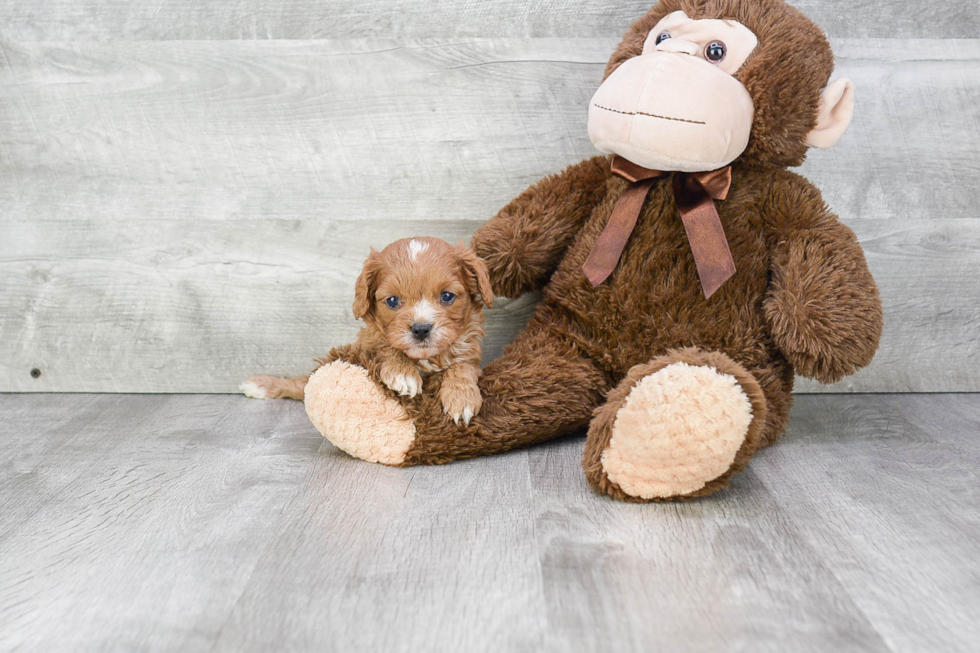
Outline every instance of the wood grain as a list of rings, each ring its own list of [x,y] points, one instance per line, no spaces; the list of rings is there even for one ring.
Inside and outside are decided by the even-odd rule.
[[[351,221],[256,221],[246,229],[231,222],[157,220],[145,222],[72,222],[51,226],[44,253],[36,251],[29,264],[0,262],[0,301],[10,309],[0,325],[0,338],[8,348],[0,361],[0,374],[13,385],[42,391],[89,390],[124,392],[137,387],[149,392],[233,392],[244,378],[258,371],[297,375],[311,371],[315,359],[337,345],[352,341],[359,327],[352,314],[353,284],[370,247],[422,232],[457,240],[476,225],[459,222],[400,222],[393,225]],[[488,314],[487,355],[493,358],[531,316],[534,296],[511,302],[503,301]],[[16,224],[7,243],[28,241],[39,223]],[[41,378],[31,378],[31,369],[41,369]]]
[[[504,39],[18,43],[5,42],[0,59],[0,331],[0,390],[188,392],[229,392],[254,372],[301,373],[314,356],[353,337],[356,327],[349,315],[351,287],[367,249],[409,234],[464,238],[527,184],[593,153],[585,128],[585,107],[615,38]],[[886,339],[873,366],[831,391],[980,391],[977,360],[980,286],[977,276],[980,124],[975,118],[980,77],[980,39],[836,39],[840,75],[849,75],[859,87],[856,121],[837,148],[814,152],[802,169],[863,241],[886,304]],[[491,313],[488,357],[493,357],[527,319],[533,297]],[[803,391],[824,390],[804,381]]]
[[[974,512],[980,498],[976,435],[980,427],[980,397],[975,395],[911,397],[898,395],[839,396],[821,401],[814,397],[799,398],[784,442],[766,452],[754,469],[783,511],[796,515],[801,539],[824,560],[838,581],[849,588],[856,607],[875,628],[892,650],[969,650],[980,635],[980,625],[976,619],[980,584],[974,571],[980,539],[980,517]],[[927,618],[922,611],[923,605],[930,605]]]
[[[849,597],[848,590],[800,536],[795,516],[784,511],[751,471],[743,472],[725,494],[687,504],[625,505],[597,499],[589,490],[580,469],[581,446],[560,442],[530,449],[531,476],[536,492],[536,526],[548,611],[550,650],[615,650],[608,633],[617,632],[627,650],[686,651],[889,651],[887,645]]]
[[[425,231],[451,240],[467,235],[477,224],[461,222],[400,222],[388,225],[357,221],[255,221],[246,229],[227,221],[160,220],[134,223],[73,222],[49,226],[49,237],[37,244],[28,265],[0,245],[0,252],[18,261],[0,262],[0,297],[10,310],[0,325],[0,344],[8,354],[0,359],[0,376],[7,387],[49,391],[87,391],[233,392],[243,378],[260,371],[297,375],[309,371],[313,358],[353,338],[359,326],[351,314],[354,281],[369,246]],[[886,332],[874,365],[832,387],[801,380],[804,391],[890,391],[976,388],[977,326],[980,322],[980,279],[967,272],[980,266],[980,222],[945,219],[907,226],[878,220],[852,222],[863,237],[871,268],[881,286],[886,310]],[[529,318],[535,297],[529,296],[488,311],[487,360],[493,359]],[[39,222],[14,224],[8,244],[30,240]],[[39,379],[29,376],[35,367],[43,372]]]
[[[580,470],[581,436],[505,455],[437,467],[396,469],[358,461],[336,450],[311,428],[300,403],[229,396],[0,394],[0,441],[8,453],[0,464],[0,650],[435,651],[650,651],[731,650],[774,651],[973,651],[978,633],[980,536],[976,395],[818,395],[797,397],[786,437],[759,455],[725,493],[684,504],[625,505],[591,493]]]
[[[16,474],[2,472],[0,497],[26,477],[46,491],[45,501],[26,498],[33,507],[28,518],[12,522],[4,509],[0,561],[0,648],[7,650],[148,650],[204,650],[212,643],[263,548],[250,545],[301,489],[304,475],[323,440],[286,405],[215,404],[209,397],[100,396],[90,409],[76,412],[70,401],[56,401],[73,434],[67,444],[23,456]],[[17,427],[4,431],[4,444],[11,448],[29,447],[38,434],[18,420]],[[4,414],[22,402],[51,415],[52,396],[14,398],[3,396]],[[14,507],[24,500],[14,495]]]
[[[478,39],[405,43],[390,41],[9,44],[0,63],[4,176],[0,191],[4,214],[67,219],[91,216],[128,221],[164,217],[236,219],[347,217],[361,219],[485,219],[531,182],[595,153],[586,133],[587,104],[615,42],[607,39]],[[843,218],[894,219],[973,217],[980,198],[973,155],[980,143],[974,100],[980,83],[980,40],[887,40],[835,42],[839,75],[852,77],[859,92],[855,122],[840,144],[827,151],[813,150],[803,169]]]
[[[298,39],[330,39],[375,36],[403,38],[432,37],[439,38],[521,36],[538,37],[617,37],[654,4],[653,0],[620,0],[613,2],[598,0],[546,0],[530,3],[517,0],[427,0],[423,2],[416,0],[284,0],[275,4],[253,0],[136,0],[1,0],[0,7],[9,39],[45,41],[88,40]],[[915,3],[904,0],[857,0],[843,5],[812,0],[796,0],[791,3],[808,15],[833,37],[866,37],[980,37],[980,11],[974,0],[950,0],[940,3]]]
[[[538,651],[547,627],[544,617],[540,567],[535,553],[535,528],[526,508],[532,501],[525,452],[445,467],[403,470],[361,465],[325,444],[325,452],[311,472],[307,493],[297,496],[228,618],[214,648],[219,651],[318,650],[326,640],[332,650],[361,651],[423,650]],[[283,579],[289,579],[289,592],[282,592]]]

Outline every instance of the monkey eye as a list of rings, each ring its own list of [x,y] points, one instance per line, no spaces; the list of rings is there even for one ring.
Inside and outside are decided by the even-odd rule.
[[[727,52],[727,49],[724,43],[720,41],[713,41],[706,46],[704,53],[707,60],[713,63],[719,63],[724,59]]]
[[[669,32],[664,31],[657,36],[655,41],[655,45],[658,45],[664,41],[671,38]]]
[[[401,303],[399,298],[395,296],[392,296],[385,299],[385,304],[391,309],[397,309]]]
[[[443,291],[440,298],[442,303],[446,305],[450,305],[455,301],[456,297],[454,293],[447,291]]]

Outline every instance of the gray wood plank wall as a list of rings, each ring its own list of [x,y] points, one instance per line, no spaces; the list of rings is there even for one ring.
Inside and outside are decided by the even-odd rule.
[[[593,154],[586,132],[586,106],[619,35],[649,5],[638,0],[522,2],[372,0],[364,3],[300,0],[279,3],[86,0],[0,0],[0,369],[0,391],[230,392],[252,372],[301,373],[315,356],[353,337],[358,326],[349,313],[353,282],[368,248],[411,234],[463,238],[535,179]],[[850,76],[858,87],[857,119],[836,149],[814,152],[801,170],[821,188],[828,202],[860,236],[887,305],[885,338],[875,364],[830,391],[980,391],[980,26],[980,2],[965,0],[919,5],[864,1],[844,6],[808,0],[796,3],[829,31],[838,59],[838,76]],[[488,354],[493,357],[530,315],[533,297],[491,311]],[[805,392],[829,389],[801,382]]]

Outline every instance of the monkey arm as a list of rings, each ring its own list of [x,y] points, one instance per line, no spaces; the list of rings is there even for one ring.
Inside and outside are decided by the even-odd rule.
[[[882,309],[877,287],[868,267],[862,250],[853,232],[828,211],[818,191],[804,179],[790,173],[778,174],[771,197],[763,213],[776,229],[779,240],[770,265],[771,281],[764,307],[773,338],[799,374],[826,383],[836,382],[870,363],[877,349],[882,329]]]
[[[605,193],[606,181],[611,174],[607,157],[597,156],[568,167],[561,173],[547,177],[530,187],[501,210],[498,214],[477,230],[472,240],[473,250],[487,262],[494,293],[506,297],[514,298],[543,286],[555,269],[573,238]]]

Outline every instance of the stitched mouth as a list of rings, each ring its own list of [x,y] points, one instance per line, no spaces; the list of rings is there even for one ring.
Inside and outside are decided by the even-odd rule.
[[[671,121],[683,122],[692,124],[705,125],[705,122],[680,118],[671,117],[638,111],[635,112],[623,111],[607,107],[594,103],[593,106],[606,111],[626,115],[638,115]]]

